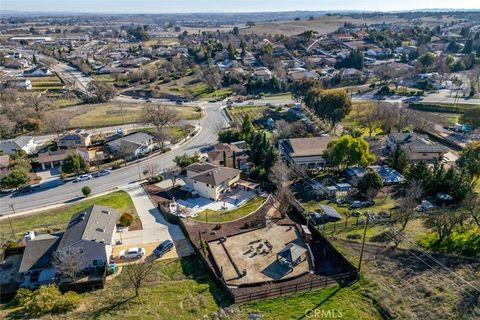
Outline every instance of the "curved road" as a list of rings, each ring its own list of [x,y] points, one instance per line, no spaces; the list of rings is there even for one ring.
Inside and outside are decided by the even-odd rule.
[[[161,154],[132,165],[112,171],[111,175],[90,179],[92,180],[76,183],[70,182],[51,188],[47,188],[41,189],[31,194],[27,194],[14,197],[8,196],[0,198],[0,214],[11,214],[12,212],[10,205],[13,205],[16,213],[35,209],[55,204],[63,203],[82,198],[81,188],[87,184],[92,190],[92,194],[96,194],[132,183],[138,180],[139,174],[148,163],[155,162],[161,168],[166,168],[172,166],[173,158],[178,155],[186,153],[192,154],[203,146],[217,142],[217,128],[227,126],[228,122],[222,111],[221,113],[222,103],[218,103],[206,103],[202,106],[205,115],[200,121],[201,130],[199,134],[182,145],[165,154]]]

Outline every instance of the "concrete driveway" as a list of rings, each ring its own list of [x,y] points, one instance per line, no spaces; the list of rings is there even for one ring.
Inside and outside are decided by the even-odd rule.
[[[148,196],[139,183],[133,183],[121,188],[130,195],[143,226],[143,230],[138,230],[119,233],[116,234],[116,240],[121,240],[123,247],[136,247],[140,246],[144,247],[148,246],[152,251],[156,245],[166,240],[173,240],[176,249],[171,252],[176,252],[180,257],[189,255],[193,253],[193,249],[183,233],[179,226],[167,222],[163,216],[153,204]],[[168,258],[173,258],[170,254]]]

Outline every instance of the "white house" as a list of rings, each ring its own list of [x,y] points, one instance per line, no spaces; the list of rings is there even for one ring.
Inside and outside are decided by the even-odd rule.
[[[10,155],[19,150],[23,150],[29,155],[34,153],[37,145],[35,144],[32,136],[20,136],[13,139],[6,140],[0,141],[0,150],[3,154]]]
[[[326,163],[326,161],[323,156],[329,142],[334,138],[326,136],[327,137],[298,138],[281,140],[279,143],[280,154],[285,161],[296,166],[300,169],[310,169],[308,170],[320,169],[324,167]]]
[[[196,163],[186,167],[187,175],[185,181],[188,188],[202,197],[216,201],[220,199],[222,195],[230,191],[240,179],[240,175],[241,171],[233,168],[215,166],[210,164],[204,164]]]
[[[143,132],[139,132],[111,141],[107,143],[107,149],[114,154],[120,154],[128,159],[134,159],[145,155],[157,148],[158,144],[154,142],[153,136]]]

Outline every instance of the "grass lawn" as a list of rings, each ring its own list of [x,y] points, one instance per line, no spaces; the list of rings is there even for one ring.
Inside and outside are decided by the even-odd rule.
[[[264,203],[265,199],[261,197],[254,197],[246,203],[239,208],[227,211],[215,211],[208,209],[203,211],[194,219],[200,221],[206,221],[206,217],[208,222],[226,222],[235,220],[243,217],[251,213],[261,206]]]
[[[241,316],[237,319],[247,319],[249,314],[262,314],[261,319],[310,319],[334,318],[353,319],[381,319],[380,314],[369,299],[361,294],[365,291],[366,281],[360,281],[348,287],[341,287],[338,285],[331,286],[321,290],[292,296],[273,298],[240,306]],[[327,316],[329,311],[331,316]],[[317,317],[313,316],[317,313]]]
[[[130,285],[125,270],[116,278],[107,284],[105,289],[82,294],[82,302],[80,307],[76,310],[67,314],[56,315],[54,319],[140,319],[179,319],[210,319],[212,314],[219,309],[230,306],[231,302],[224,294],[221,289],[212,282],[207,271],[195,255],[181,259],[167,260],[154,262],[155,266],[153,273],[147,280],[138,297],[132,298],[134,292]],[[240,305],[228,319],[247,319],[249,314],[261,314],[263,319],[299,319],[305,316],[305,310],[316,309],[318,314],[324,311],[332,310],[337,316],[341,314],[343,319],[379,319],[380,315],[368,298],[362,295],[365,290],[365,284],[363,280],[348,287],[332,286],[325,289],[293,296],[274,298],[247,304]],[[0,316],[7,318],[13,318],[20,315],[21,310],[5,309],[0,311]]]
[[[126,212],[132,213],[136,216],[136,211],[130,196],[124,191],[117,191],[105,195],[84,200],[74,204],[40,212],[33,214],[11,218],[13,228],[15,233],[15,238],[20,238],[26,231],[33,230],[42,233],[54,230],[63,230],[68,223],[72,215],[94,204],[108,206],[117,209],[120,215]],[[2,220],[0,224],[0,242],[6,241],[11,239],[11,233],[10,226],[7,220]]]
[[[118,277],[107,283],[104,289],[82,294],[82,305],[76,310],[64,315],[55,315],[55,319],[166,319],[164,320],[175,319],[181,320],[200,319],[212,313],[219,308],[231,304],[220,289],[211,280],[207,271],[195,255],[182,259],[167,260],[154,262],[155,267],[140,291],[140,296],[134,299],[134,292],[130,285],[125,269]],[[3,310],[4,316],[11,318],[16,316],[13,314],[8,315],[9,310]],[[2,318],[2,311],[0,311],[0,318]]]
[[[445,253],[455,253],[470,256],[480,256],[480,227],[475,225],[465,230],[457,230],[443,240],[440,244],[436,243],[438,237],[436,233],[431,232],[423,236],[418,242],[423,247]]]
[[[267,108],[266,106],[241,106],[237,107],[230,107],[226,109],[225,109],[227,113],[232,120],[234,122],[240,125],[241,124],[243,123],[243,120],[247,114],[249,115],[252,121],[258,120],[264,116],[263,114],[264,112]],[[259,128],[260,127],[256,124],[257,128]]]
[[[143,105],[133,103],[129,104],[119,103],[105,103],[101,104],[89,105],[82,106],[83,113],[75,116],[70,120],[70,127],[77,127],[88,128],[95,127],[112,126],[131,123],[137,123],[142,121]],[[183,120],[189,120],[201,118],[201,112],[194,107],[184,106],[178,107],[168,106],[180,114],[180,118]]]
[[[174,143],[188,136],[193,131],[193,127],[187,126],[172,126],[174,127],[170,127],[166,128],[167,134],[170,138],[173,144]],[[155,129],[152,127],[148,127],[150,128],[143,128],[138,131],[140,131],[149,133],[153,133]]]
[[[77,98],[59,98],[57,99],[53,99],[53,104],[58,107],[61,108],[72,106],[81,103],[81,100]]]

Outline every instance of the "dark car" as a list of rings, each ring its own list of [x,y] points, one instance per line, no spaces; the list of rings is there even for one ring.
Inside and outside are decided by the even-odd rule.
[[[30,186],[29,186],[22,188],[17,190],[17,191],[13,193],[13,196],[19,196],[21,195],[33,193],[35,191],[34,187]]]
[[[154,249],[153,254],[156,257],[162,257],[166,252],[170,251],[173,247],[173,243],[171,240],[167,240],[163,242],[158,246]]]

